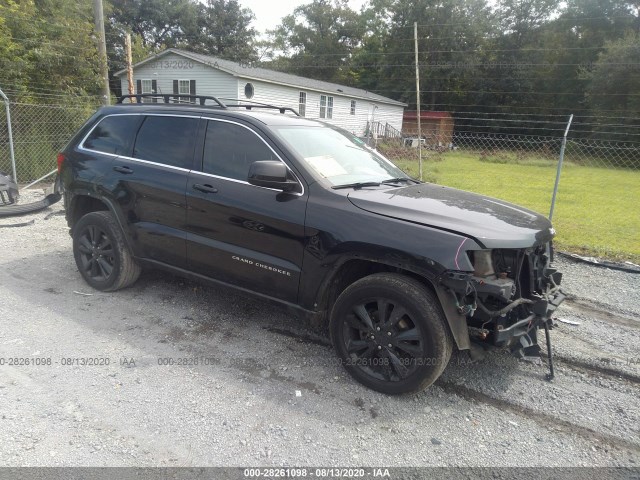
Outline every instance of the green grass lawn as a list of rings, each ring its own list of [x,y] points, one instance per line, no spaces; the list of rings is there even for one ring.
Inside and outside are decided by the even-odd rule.
[[[557,232],[556,249],[614,259],[640,262],[640,171],[588,167],[565,163],[562,171],[553,222]],[[478,154],[463,152],[451,152],[440,155],[427,151],[427,160],[423,162],[423,176],[425,180],[502,199],[524,206],[548,216],[556,173],[557,162],[535,158],[516,162],[496,163],[481,161]],[[411,176],[418,177],[418,162],[413,159],[394,159],[395,163]]]

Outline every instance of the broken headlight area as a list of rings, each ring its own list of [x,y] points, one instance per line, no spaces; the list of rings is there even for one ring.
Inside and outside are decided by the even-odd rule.
[[[551,315],[564,299],[564,295],[560,289],[562,274],[551,266],[552,248],[550,244],[524,249],[500,249],[467,251],[469,259],[474,268],[474,272],[448,271],[441,278],[441,282],[453,296],[459,313],[465,315],[473,338],[496,346],[509,348],[515,354],[522,357],[531,357],[538,356],[540,349],[538,345],[537,329],[551,327]]]

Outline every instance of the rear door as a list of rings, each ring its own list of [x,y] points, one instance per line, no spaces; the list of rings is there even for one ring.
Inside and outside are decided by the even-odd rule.
[[[186,267],[186,204],[185,191],[188,174],[193,164],[194,146],[199,117],[147,114],[142,116],[131,155],[127,156],[122,155],[114,159],[111,186],[112,194],[126,216],[126,221],[134,242],[137,256],[182,268]]]
[[[253,127],[234,121],[209,119],[207,123],[202,144],[202,160],[201,171],[191,171],[187,184],[187,254],[189,270],[260,293],[291,302],[296,302],[303,257],[304,225],[307,196],[301,184],[298,192],[288,193],[250,185],[247,181],[250,163],[262,160],[282,160],[273,144]]]

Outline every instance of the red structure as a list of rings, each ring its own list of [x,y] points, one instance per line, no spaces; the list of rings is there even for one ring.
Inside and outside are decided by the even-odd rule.
[[[423,137],[428,145],[438,147],[443,147],[447,146],[452,142],[452,138],[454,126],[454,119],[450,112],[426,111],[420,111],[422,139]],[[418,137],[417,111],[405,111],[403,115],[403,121],[402,132],[404,136],[413,137]]]

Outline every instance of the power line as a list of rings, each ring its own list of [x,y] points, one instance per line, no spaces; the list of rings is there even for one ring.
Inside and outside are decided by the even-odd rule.
[[[70,22],[69,24],[63,24],[50,22],[46,18],[42,18],[37,16],[39,12],[34,12],[34,15],[20,15],[8,14],[2,11],[0,7],[0,18],[6,18],[11,19],[22,20],[27,21],[31,23],[35,22],[46,23],[47,26],[57,28],[63,29],[67,29],[71,28],[74,24],[74,22]],[[91,20],[87,17],[86,19],[79,18],[83,22],[88,22]],[[82,17],[80,12],[75,12],[78,17]]]
[[[487,112],[467,111],[462,112],[454,112],[457,113],[469,114],[482,115],[500,115],[523,116],[535,116],[558,117],[568,118],[569,114],[549,114],[527,113],[496,112]],[[581,118],[599,118],[614,119],[618,120],[623,119],[638,120],[638,117],[603,117],[599,115],[575,115],[573,123],[574,124],[578,123],[576,119]],[[618,126],[627,126],[622,124]],[[592,125],[602,125],[600,124],[594,124]],[[564,124],[567,122],[563,120]]]
[[[60,59],[61,58],[66,58],[78,60],[78,55],[72,55],[55,52],[50,52],[46,55],[48,55],[50,59],[51,57]],[[9,64],[14,63],[10,60],[0,58],[0,63],[5,64]],[[33,53],[38,54],[37,50],[33,49],[28,52]]]
[[[632,19],[634,20],[638,18],[630,14],[629,15],[615,16],[609,16],[587,17],[559,17],[554,21],[562,20],[575,21],[579,20],[583,21],[590,20],[602,20],[625,19]],[[444,23],[436,23],[418,24],[418,28],[422,27],[437,26],[448,26],[459,25],[468,26],[470,22],[466,22]],[[413,28],[413,25],[409,26],[401,26],[404,28]]]
[[[609,16],[587,17],[564,17],[560,16],[555,19],[549,19],[548,22],[567,21],[577,21],[604,20],[626,19],[627,20],[635,20],[638,18],[630,14],[629,15]],[[431,23],[418,24],[417,27],[422,28],[450,26],[469,26],[469,21],[465,21],[463,22]],[[413,24],[409,25],[399,25],[397,24],[390,27],[396,29],[412,29],[414,28]],[[353,31],[369,31],[369,27],[363,27],[361,28],[354,28]]]
[[[458,66],[467,68],[472,67],[543,67],[574,66],[583,67],[589,64],[583,63],[563,63],[549,62],[535,63],[513,62],[480,62],[476,63],[472,62],[455,62],[444,61],[440,62],[424,62],[420,63],[420,67],[435,68],[449,68]],[[336,68],[340,67],[361,68],[384,67],[414,67],[416,64],[377,64],[335,64],[313,65],[294,65],[293,68]],[[639,66],[640,62],[608,62],[606,63],[598,63],[598,66]]]
[[[496,108],[500,108],[536,110],[541,110],[548,111],[551,107],[546,106],[544,107],[522,106],[514,105],[492,105],[470,104],[442,103],[435,103],[431,104],[420,104],[428,108],[435,107],[458,107],[465,107]],[[585,111],[592,112],[592,108],[582,108],[566,107],[563,109],[573,113],[580,111]],[[608,113],[625,112],[620,110],[600,110],[601,112]]]
[[[421,90],[421,94],[428,93],[433,93],[466,94],[472,93],[477,94],[485,94],[496,95],[500,94],[535,95],[577,95],[581,96],[585,94],[581,92],[534,92],[512,91],[500,91],[478,90],[461,90],[453,92],[450,90]],[[383,93],[415,93],[415,90],[368,90],[372,93],[380,94]],[[590,93],[589,96],[640,96],[640,93],[613,94],[605,93]]]
[[[556,124],[566,125],[566,121],[562,120],[549,121],[539,120],[528,120],[496,119],[488,118],[466,117],[460,117],[456,116],[455,119],[458,120],[473,120],[497,122],[524,123],[536,123],[543,124],[558,123]]]
[[[509,49],[496,49],[479,47],[462,50],[429,50],[420,52],[420,56],[427,56],[432,53],[468,53],[477,52],[482,53],[505,52],[521,52],[550,51],[554,52],[563,51],[602,50],[604,46],[596,46],[592,47],[569,47],[547,48],[531,48]],[[294,55],[308,55],[311,57],[345,57],[352,58],[357,55],[385,56],[406,55],[412,55],[416,52],[409,51],[389,52],[369,52],[365,50],[358,50],[356,47],[355,52],[341,53],[312,53],[308,54],[304,51]],[[623,45],[622,48],[636,48],[632,45]]]
[[[40,45],[48,45],[56,47],[60,47],[66,49],[72,49],[82,51],[86,51],[95,52],[97,47],[83,46],[84,47],[78,46],[70,45],[57,42],[45,41],[39,38],[31,37],[33,38],[22,38],[10,37],[9,40],[20,43],[36,42]]]
[[[88,98],[95,97],[92,95],[83,95],[71,93],[72,92],[63,93],[59,90],[45,89],[37,87],[29,86],[29,90],[20,90],[25,85],[11,84],[4,83],[0,81],[0,88],[9,85],[10,88],[2,89],[8,94],[19,95],[26,95],[35,97],[39,96],[48,97],[79,98]]]
[[[525,125],[513,126],[509,126],[501,125],[497,126],[483,125],[476,125],[465,123],[463,128],[493,128],[496,130],[523,130],[528,131],[533,130],[556,131],[564,132],[565,127],[560,128],[542,127],[530,127]],[[625,135],[640,136],[640,133],[616,132],[604,132],[589,130],[577,130],[572,128],[571,133],[587,133],[615,135]]]

